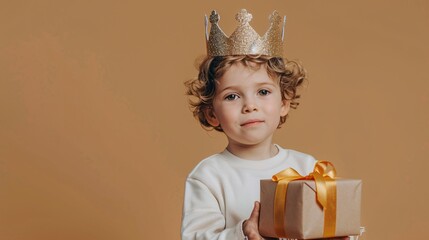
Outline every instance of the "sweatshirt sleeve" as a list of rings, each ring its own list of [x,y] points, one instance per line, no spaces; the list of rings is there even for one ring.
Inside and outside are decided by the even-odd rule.
[[[219,202],[213,194],[209,187],[202,182],[194,178],[188,177],[185,187],[185,193],[183,210],[182,221],[181,236],[182,240],[243,240],[244,236],[242,229],[243,220],[238,223],[235,227],[230,228],[226,228],[225,217],[220,209]]]

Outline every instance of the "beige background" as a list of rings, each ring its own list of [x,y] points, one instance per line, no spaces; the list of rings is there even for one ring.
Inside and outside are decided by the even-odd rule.
[[[203,158],[224,148],[226,139],[220,134],[202,130],[189,112],[182,82],[195,76],[194,60],[205,52],[203,15],[215,7],[221,15],[221,26],[229,35],[235,27],[234,14],[241,8],[246,8],[254,14],[253,26],[260,32],[266,31],[268,14],[275,8],[288,16],[286,54],[291,59],[300,59],[309,71],[310,79],[298,110],[292,112],[287,124],[277,133],[276,142],[285,147],[296,149],[335,163],[341,176],[364,179],[362,224],[367,226],[367,240],[426,238],[429,224],[427,173],[429,149],[429,93],[428,69],[429,65],[429,3],[423,0],[405,1],[379,0],[273,1],[157,1],[148,5],[142,1],[3,1],[0,10],[0,240],[67,239],[179,239],[181,211],[184,182],[187,173]]]

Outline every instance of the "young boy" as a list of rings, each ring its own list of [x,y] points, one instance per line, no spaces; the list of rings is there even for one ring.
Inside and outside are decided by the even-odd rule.
[[[200,65],[198,78],[187,82],[188,95],[192,96],[191,103],[194,114],[199,120],[203,127],[223,132],[229,141],[224,151],[202,160],[191,172],[186,181],[182,226],[182,240],[195,239],[199,240],[214,239],[240,240],[245,239],[262,239],[258,231],[259,201],[259,179],[269,179],[276,173],[291,166],[304,176],[313,170],[315,160],[312,156],[292,150],[285,149],[273,143],[273,134],[285,121],[290,109],[297,107],[299,96],[296,91],[306,78],[305,70],[297,63],[282,58],[283,32],[282,20],[275,11],[270,17],[271,26],[262,38],[249,26],[251,15],[242,9],[235,18],[241,23],[228,39],[218,26],[219,16],[214,10],[210,16],[211,28],[209,36],[206,24],[207,56]]]

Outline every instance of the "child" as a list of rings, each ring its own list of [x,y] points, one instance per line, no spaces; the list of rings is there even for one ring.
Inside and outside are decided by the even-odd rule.
[[[223,132],[229,141],[224,151],[202,160],[191,172],[186,181],[182,226],[182,239],[224,239],[229,240],[262,239],[258,231],[259,199],[259,179],[270,179],[272,175],[284,169],[292,167],[304,176],[313,170],[315,160],[312,156],[292,150],[285,149],[273,143],[273,134],[285,121],[290,108],[296,108],[298,104],[297,88],[301,86],[306,77],[305,70],[297,63],[282,58],[283,28],[281,19],[275,11],[270,17],[271,25],[264,37],[259,37],[249,25],[251,15],[242,9],[235,18],[241,23],[228,39],[218,26],[219,16],[214,10],[210,16],[211,30],[208,36],[206,24],[207,56],[200,65],[198,78],[187,82],[188,94],[194,98],[191,102],[193,112],[203,127]]]

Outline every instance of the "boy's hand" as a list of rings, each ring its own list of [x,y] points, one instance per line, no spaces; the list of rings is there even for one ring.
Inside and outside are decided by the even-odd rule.
[[[259,217],[260,203],[257,201],[255,201],[254,207],[250,216],[243,224],[243,232],[246,237],[250,240],[259,240],[263,239],[258,230],[259,221]]]

